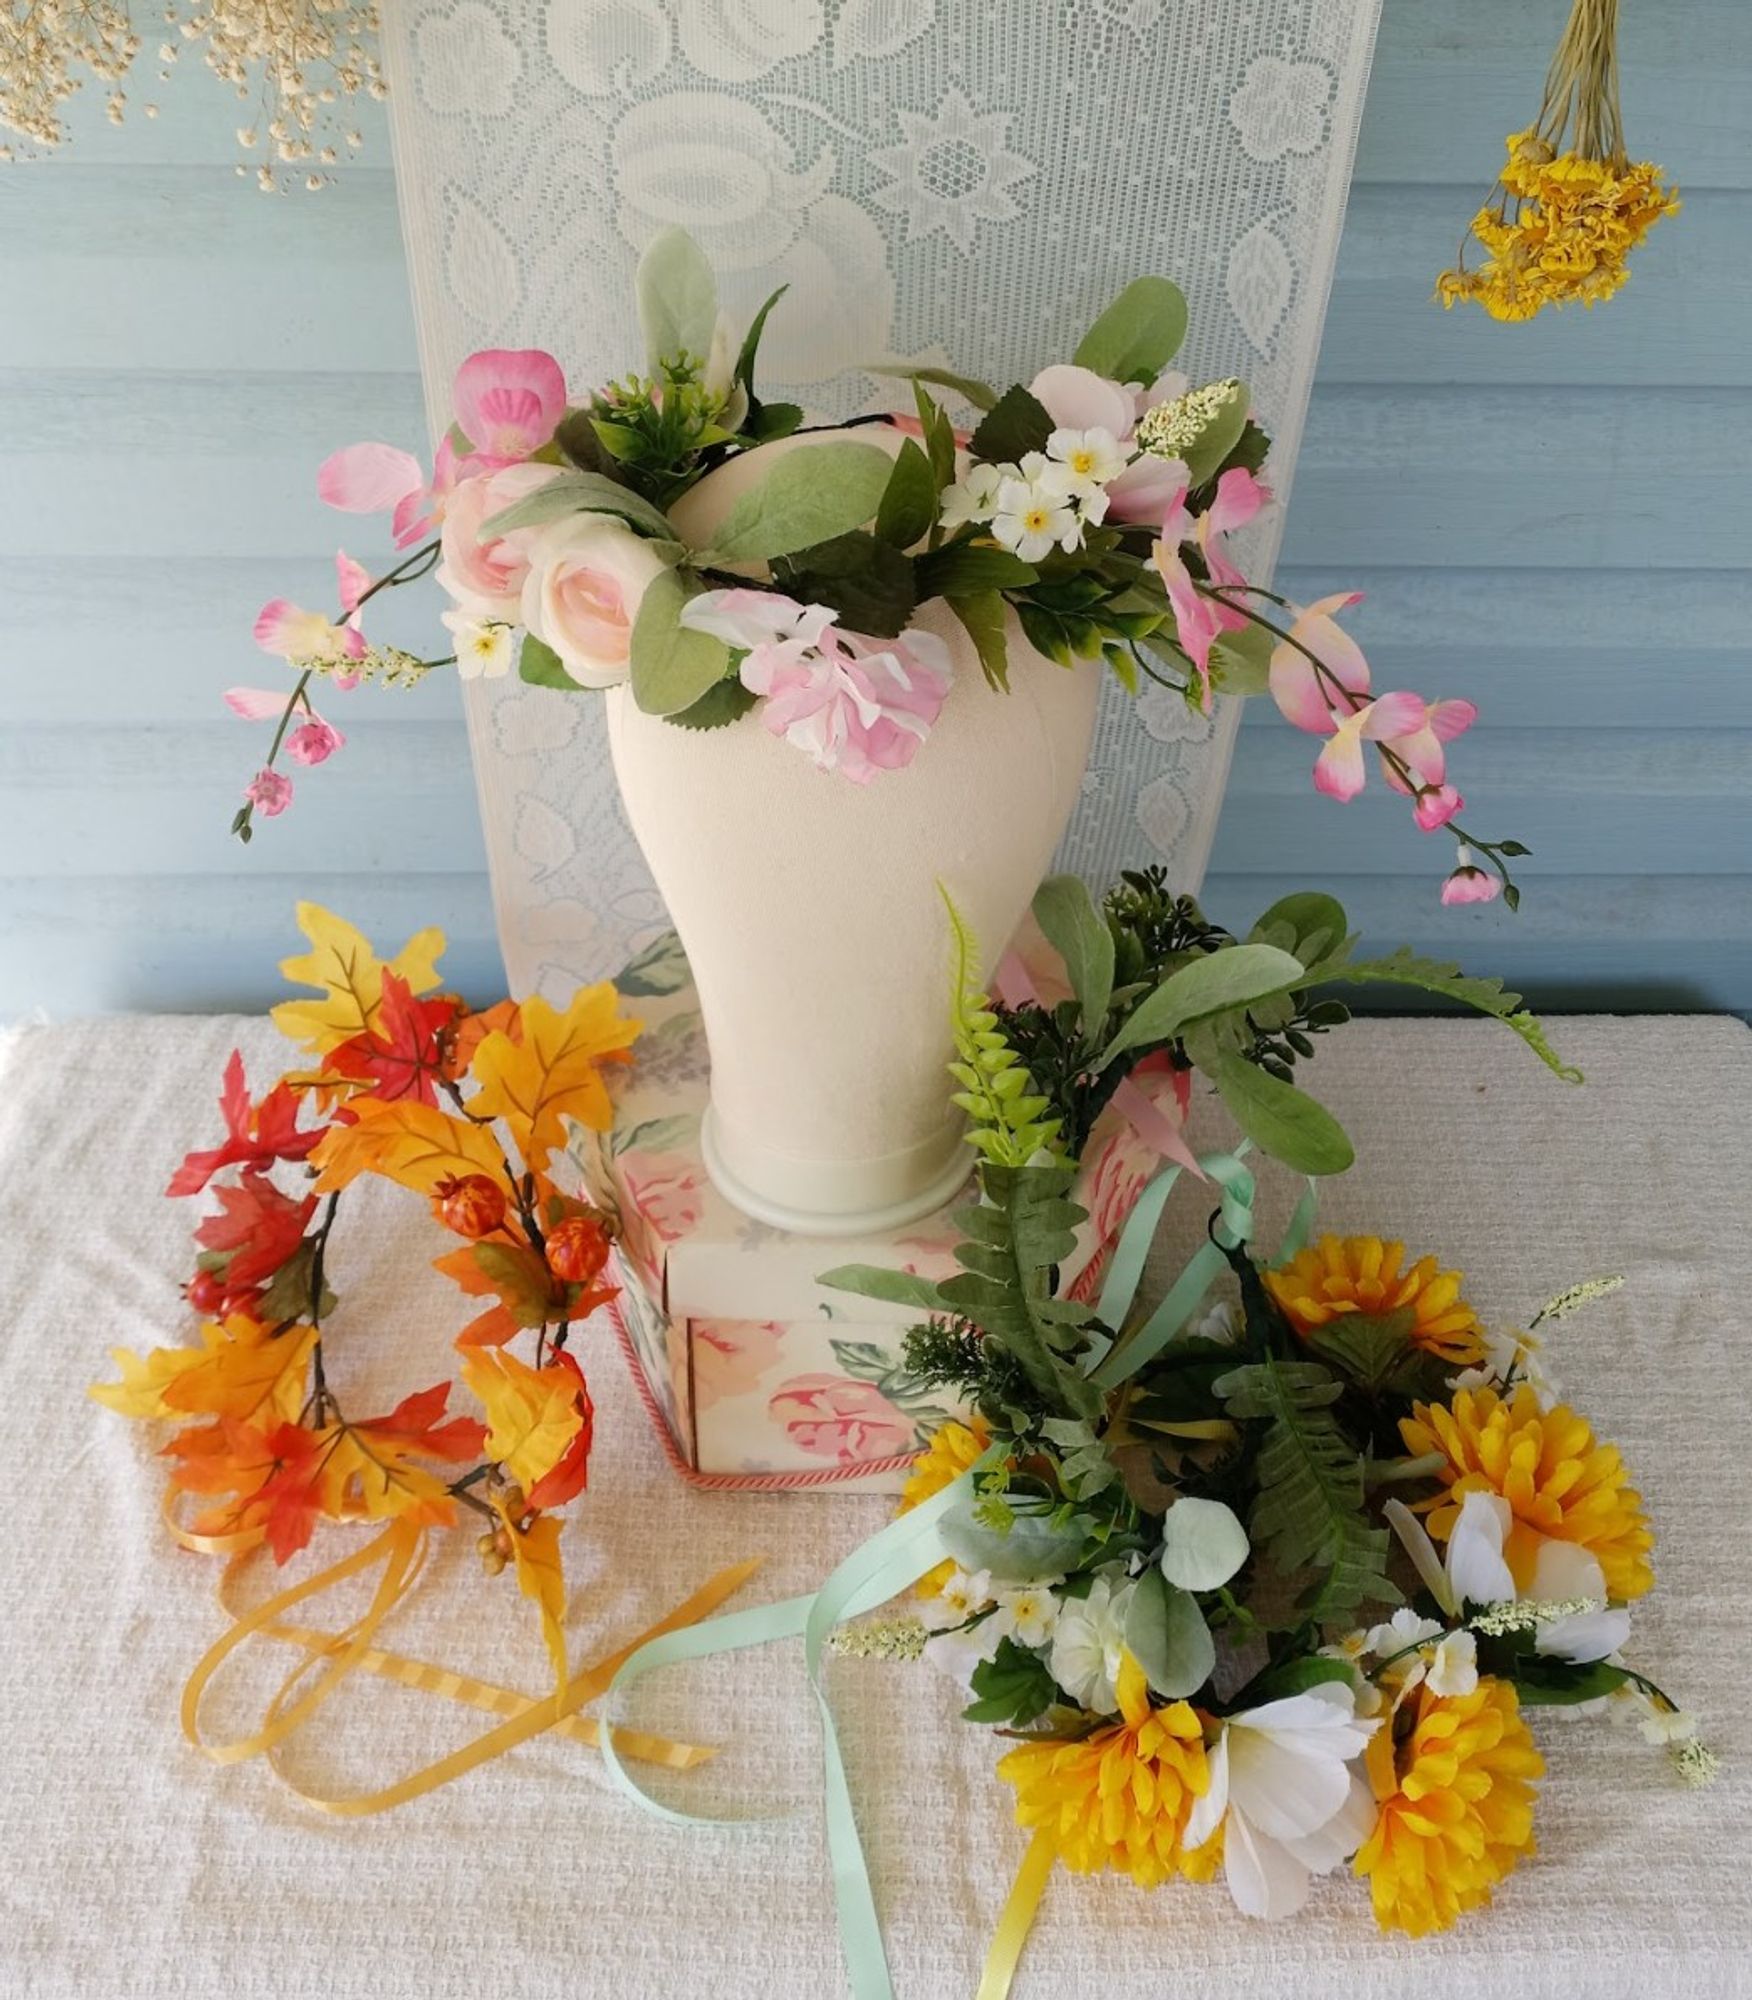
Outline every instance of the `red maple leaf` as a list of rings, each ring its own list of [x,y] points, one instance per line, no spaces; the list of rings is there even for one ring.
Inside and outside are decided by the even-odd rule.
[[[256,1504],[265,1507],[265,1537],[277,1563],[283,1564],[308,1543],[317,1520],[326,1510],[323,1489],[324,1473],[335,1442],[333,1431],[315,1431],[283,1422],[265,1436],[265,1447],[272,1457],[273,1471],[256,1492]]]
[[[465,1463],[478,1457],[486,1434],[486,1425],[472,1416],[457,1416],[442,1422],[452,1384],[446,1381],[407,1396],[387,1415],[368,1418],[352,1427],[356,1435],[367,1434],[370,1441],[397,1454],[413,1452],[445,1462]]]
[[[368,1095],[382,1102],[413,1099],[430,1106],[438,1102],[437,1083],[444,1075],[446,1031],[451,1027],[460,1003],[453,997],[416,998],[403,978],[386,968],[382,980],[382,1002],[376,1027],[339,1044],[327,1057],[328,1066],[339,1074],[371,1086]]]
[[[277,1160],[302,1161],[323,1135],[322,1127],[307,1131],[297,1130],[298,1096],[285,1083],[279,1083],[252,1109],[241,1052],[235,1049],[227,1061],[219,1105],[226,1127],[227,1139],[217,1148],[189,1152],[166,1189],[167,1195],[180,1196],[202,1191],[214,1173],[235,1163],[262,1170]]]
[[[267,1177],[246,1167],[237,1186],[215,1188],[222,1212],[206,1219],[195,1232],[195,1240],[206,1249],[227,1256],[224,1279],[228,1292],[236,1294],[271,1277],[296,1253],[318,1202],[314,1194],[298,1202],[282,1193]]]
[[[582,1424],[562,1456],[546,1474],[532,1486],[527,1497],[530,1507],[545,1509],[561,1506],[586,1488],[588,1460],[593,1440],[593,1404],[580,1366],[568,1351],[561,1349],[552,1354],[543,1375],[556,1371],[567,1372],[575,1379],[576,1405]]]

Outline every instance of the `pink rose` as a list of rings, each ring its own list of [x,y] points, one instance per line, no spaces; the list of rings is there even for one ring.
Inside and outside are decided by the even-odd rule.
[[[915,1434],[913,1423],[871,1384],[827,1374],[797,1376],[782,1384],[768,1401],[769,1416],[784,1426],[792,1442],[801,1450],[845,1465],[897,1456],[913,1449]]]
[[[522,532],[482,543],[479,533],[485,522],[551,482],[560,468],[525,463],[467,478],[458,484],[448,499],[441,534],[441,559],[436,579],[458,606],[480,618],[515,624],[521,620],[521,594],[528,571],[527,546],[532,537]]]
[[[344,746],[345,739],[341,732],[320,717],[313,716],[289,733],[285,745],[288,755],[301,764],[308,766],[318,765]]]
[[[775,1364],[785,1329],[780,1323],[737,1319],[694,1319],[690,1321],[694,1383],[699,1408],[750,1392]]]
[[[579,513],[556,522],[535,533],[528,546],[528,570],[521,596],[521,623],[556,653],[573,679],[588,687],[605,688],[623,681],[628,674],[631,630],[647,587],[666,566],[654,547],[617,519],[600,513]]]

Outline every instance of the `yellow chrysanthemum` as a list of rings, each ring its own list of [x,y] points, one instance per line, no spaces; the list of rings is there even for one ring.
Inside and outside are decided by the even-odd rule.
[[[1346,1313],[1380,1317],[1409,1308],[1414,1315],[1410,1338],[1420,1348],[1459,1368],[1477,1364],[1484,1356],[1482,1330],[1475,1313],[1462,1297],[1460,1274],[1439,1272],[1436,1259],[1428,1255],[1403,1272],[1405,1245],[1370,1236],[1340,1238],[1328,1235],[1304,1250],[1284,1268],[1264,1273],[1267,1288],[1296,1331],[1304,1336]]]
[[[1374,1829],[1355,1856],[1354,1871],[1368,1880],[1378,1925],[1420,1936],[1449,1927],[1463,1911],[1490,1901],[1493,1889],[1533,1847],[1533,1782],[1545,1770],[1509,1683],[1486,1676],[1468,1696],[1437,1697],[1421,1686],[1410,1699],[1411,1727],[1402,1736],[1383,1728],[1372,1741],[1365,1758],[1380,1812]]]
[[[1116,1681],[1122,1720],[1079,1741],[1025,1744],[1007,1754],[998,1765],[998,1774],[1016,1789],[1018,1824],[1049,1829],[1059,1858],[1072,1870],[1091,1873],[1112,1868],[1147,1888],[1179,1875],[1208,1881],[1220,1857],[1220,1841],[1213,1839],[1191,1855],[1181,1851],[1181,1836],[1195,1800],[1209,1788],[1209,1774],[1200,1719],[1185,1700],[1159,1710],[1151,1707],[1145,1675],[1128,1653]]]
[[[924,1450],[918,1455],[901,1491],[898,1513],[907,1513],[940,1492],[975,1464],[990,1443],[989,1425],[976,1415],[969,1426],[952,1420],[939,1427]],[[955,1564],[945,1561],[922,1578],[916,1589],[921,1596],[937,1596]]]
[[[1654,1581],[1648,1554],[1655,1540],[1616,1447],[1596,1443],[1588,1421],[1564,1404],[1542,1410],[1532,1387],[1523,1383],[1508,1400],[1490,1388],[1458,1392],[1449,1406],[1416,1404],[1399,1428],[1409,1454],[1442,1453],[1445,1490],[1429,1507],[1428,1530],[1436,1540],[1446,1540],[1467,1492],[1495,1493],[1507,1500],[1516,1519],[1504,1552],[1520,1589],[1530,1586],[1539,1540],[1549,1537],[1583,1546],[1599,1561],[1610,1597],[1623,1602],[1647,1592]]]

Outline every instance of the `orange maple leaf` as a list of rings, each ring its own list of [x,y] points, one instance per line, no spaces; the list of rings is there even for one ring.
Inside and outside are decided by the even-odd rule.
[[[368,1100],[358,1103],[355,1123],[331,1127],[310,1158],[320,1171],[315,1186],[318,1194],[347,1186],[362,1173],[375,1172],[417,1192],[431,1196],[443,1179],[481,1173],[497,1178],[504,1174],[504,1159],[488,1128],[411,1099],[387,1103]]]
[[[92,1398],[124,1415],[140,1418],[204,1415],[249,1421],[295,1417],[304,1402],[309,1357],[318,1336],[316,1327],[301,1324],[276,1337],[259,1320],[235,1314],[223,1322],[209,1322],[202,1327],[200,1347],[157,1349],[142,1357],[122,1348],[110,1350],[122,1371],[121,1382],[92,1386]]]
[[[588,1461],[593,1441],[594,1409],[580,1365],[566,1349],[559,1349],[543,1374],[569,1374],[574,1380],[574,1405],[581,1423],[564,1452],[548,1472],[528,1490],[528,1503],[535,1508],[553,1508],[564,1504],[586,1488]]]
[[[286,1001],[271,1009],[276,1024],[288,1038],[323,1056],[341,1042],[376,1029],[383,1000],[383,973],[391,969],[416,994],[424,994],[439,985],[437,961],[446,943],[442,932],[433,928],[417,933],[385,967],[359,930],[312,902],[297,904],[297,921],[314,949],[282,961],[280,971],[291,982],[317,988],[321,998]]]
[[[522,1527],[502,1497],[495,1496],[493,1503],[507,1532],[520,1591],[539,1606],[544,1639],[555,1671],[557,1694],[564,1690],[568,1679],[568,1664],[564,1625],[566,1597],[560,1546],[561,1522],[551,1515],[539,1515]]]
[[[486,1410],[489,1427],[484,1443],[485,1454],[502,1465],[527,1493],[560,1464],[585,1422],[577,1403],[577,1384],[570,1372],[552,1365],[536,1371],[504,1349],[477,1348],[464,1355],[462,1377]]]
[[[595,1130],[606,1130],[612,1122],[612,1106],[600,1073],[601,1063],[624,1061],[643,1023],[620,1015],[618,991],[606,981],[580,989],[562,1015],[537,995],[522,1003],[518,1041],[500,1030],[485,1036],[474,1058],[473,1073],[480,1086],[469,1107],[477,1115],[504,1118],[531,1172],[543,1173],[552,1150],[564,1143],[564,1119],[569,1116]]]
[[[452,1384],[444,1382],[406,1398],[386,1415],[346,1424],[324,1471],[324,1496],[327,1510],[338,1515],[399,1516],[426,1523],[450,1525],[455,1519],[454,1501],[445,1482],[416,1461],[433,1458],[445,1463],[467,1462],[478,1455],[486,1431],[478,1419],[464,1416],[441,1422]]]
[[[450,1041],[450,1075],[459,1079],[471,1069],[475,1054],[483,1040],[492,1033],[501,1032],[515,1044],[521,1040],[520,1008],[515,1000],[505,999],[482,1011],[464,1013],[456,1023]]]

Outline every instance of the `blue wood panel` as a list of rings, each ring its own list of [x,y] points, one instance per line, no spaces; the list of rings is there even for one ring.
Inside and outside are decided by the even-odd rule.
[[[1628,9],[1623,25],[1626,115],[1634,149],[1664,162],[1685,189],[1685,212],[1656,231],[1618,301],[1516,329],[1432,306],[1428,294],[1513,129],[1531,116],[1556,14],[1512,0],[1390,0],[1279,579],[1291,596],[1364,589],[1354,620],[1378,684],[1475,699],[1482,723],[1454,754],[1471,821],[1528,841],[1523,913],[1439,908],[1445,839],[1419,836],[1380,787],[1346,809],[1316,797],[1307,776],[1315,744],[1256,703],[1243,729],[1208,892],[1217,914],[1240,922],[1297,881],[1329,880],[1374,948],[1400,941],[1504,973],[1546,1004],[1752,1007],[1752,349],[1751,9],[1738,0]],[[252,741],[217,703],[224,685],[277,680],[248,630],[269,595],[327,603],[337,540],[369,561],[382,551],[380,523],[337,520],[314,499],[313,465],[332,446],[369,434],[416,444],[423,423],[385,129],[373,106],[360,108],[367,149],[324,194],[264,198],[234,176],[235,105],[194,65],[157,90],[164,115],[111,130],[87,103],[71,156],[0,173],[0,245],[11,304],[0,320],[0,1010],[257,1006],[272,998],[298,895],[331,902],[391,944],[428,921],[452,932],[452,974],[476,997],[491,997],[500,977],[455,684],[334,699],[350,746],[329,768],[298,774],[300,805],[245,852],[224,838]],[[430,636],[431,602],[388,605],[376,629],[412,643]]]

